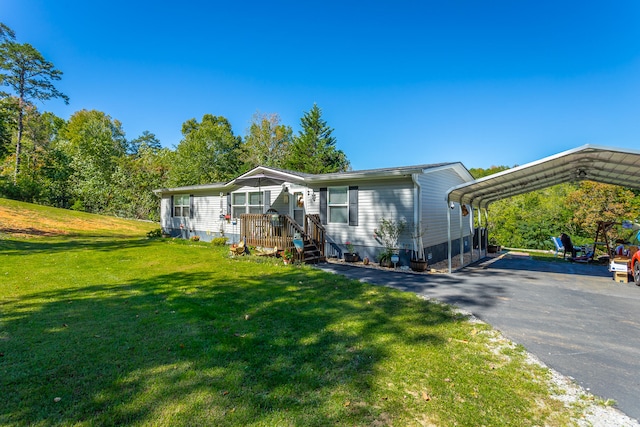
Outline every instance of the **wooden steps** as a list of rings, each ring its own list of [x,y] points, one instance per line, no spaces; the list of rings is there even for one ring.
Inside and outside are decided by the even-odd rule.
[[[304,239],[304,247],[302,257],[303,255],[303,262],[307,264],[315,264],[326,261],[326,257],[322,255],[320,250],[314,242],[309,239]]]

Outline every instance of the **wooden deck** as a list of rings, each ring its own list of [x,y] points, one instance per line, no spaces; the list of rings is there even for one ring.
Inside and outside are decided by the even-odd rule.
[[[312,263],[325,260],[325,241],[326,237],[325,230],[320,221],[319,215],[305,215],[304,226],[300,226],[289,215],[271,214],[241,214],[240,222],[241,237],[245,239],[245,244],[251,246],[258,246],[266,248],[275,248],[279,251],[291,250],[294,254],[294,260],[307,263]],[[304,248],[301,252],[297,251],[293,242],[296,236],[304,241]]]

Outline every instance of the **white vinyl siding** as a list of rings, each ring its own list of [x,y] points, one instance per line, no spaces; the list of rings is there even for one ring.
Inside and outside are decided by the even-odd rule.
[[[447,210],[450,210],[451,220],[451,230],[452,236],[455,240],[460,237],[460,208],[458,204],[455,204],[454,209],[450,209],[445,199],[447,190],[464,182],[464,180],[452,169],[445,169],[420,175],[419,180],[422,192],[422,208],[423,226],[427,231],[423,237],[424,245],[429,246],[440,244],[447,241],[448,235]],[[463,217],[463,226],[462,235],[466,236],[470,234],[468,222],[468,217]]]
[[[381,244],[373,237],[373,230],[379,228],[381,218],[393,219],[403,218],[409,223],[413,218],[413,185],[411,179],[404,178],[385,181],[366,181],[358,180],[358,226],[350,226],[346,221],[341,223],[329,221],[330,212],[327,213],[328,222],[325,226],[329,240],[341,246],[347,240],[358,246],[377,246]],[[319,197],[307,205],[307,214],[318,214],[320,208]],[[410,248],[411,239],[409,233],[401,239],[401,248]],[[327,192],[339,185],[327,185]],[[319,194],[319,188],[314,188],[315,192]],[[348,185],[339,186],[348,189]],[[327,193],[327,203],[329,198]],[[346,200],[348,204],[348,196]]]

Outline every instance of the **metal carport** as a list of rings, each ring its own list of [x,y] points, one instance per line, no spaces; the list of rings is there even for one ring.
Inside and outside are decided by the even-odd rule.
[[[457,203],[471,207],[471,222],[473,217],[473,210],[486,210],[492,202],[513,196],[541,189],[562,183],[587,180],[633,188],[640,189],[640,151],[587,144],[555,155],[451,188],[446,195],[446,204]],[[449,216],[448,227],[448,250],[449,272],[451,272],[452,251],[451,220]]]

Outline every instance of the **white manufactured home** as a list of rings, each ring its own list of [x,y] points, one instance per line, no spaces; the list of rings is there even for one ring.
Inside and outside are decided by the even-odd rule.
[[[219,236],[226,236],[231,244],[243,241],[248,245],[270,247],[276,247],[280,250],[293,248],[293,236],[303,237],[307,243],[316,245],[314,259],[326,257],[339,257],[345,252],[348,241],[362,258],[367,257],[375,261],[384,248],[377,234],[382,219],[406,222],[409,226],[398,242],[399,265],[407,265],[410,258],[420,252],[420,257],[435,262],[446,259],[450,244],[453,255],[470,250],[472,245],[473,225],[464,215],[467,210],[456,204],[446,202],[447,190],[473,180],[468,170],[459,162],[447,163],[320,174],[309,174],[264,167],[258,167],[229,182],[154,190],[161,198],[161,225],[164,232],[175,237],[189,238],[196,235],[205,242]],[[416,234],[421,241],[416,242]]]

